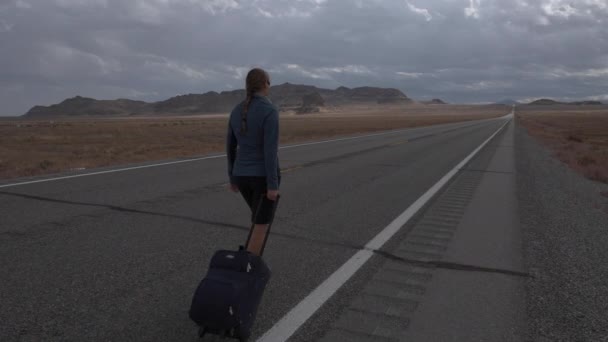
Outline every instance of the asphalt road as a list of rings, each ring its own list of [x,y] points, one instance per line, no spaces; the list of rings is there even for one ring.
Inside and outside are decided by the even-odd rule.
[[[226,159],[221,157],[189,162],[14,186],[0,183],[0,341],[196,341],[196,328],[187,315],[192,293],[205,272],[211,255],[216,249],[237,247],[246,237],[249,213],[242,198],[226,190]],[[503,118],[420,128],[366,137],[285,148],[279,152],[283,170],[282,199],[265,256],[273,271],[257,320],[254,336],[260,336],[404,210],[503,124]],[[323,309],[319,315],[335,316],[337,308]],[[356,277],[364,277],[371,267],[365,267]]]

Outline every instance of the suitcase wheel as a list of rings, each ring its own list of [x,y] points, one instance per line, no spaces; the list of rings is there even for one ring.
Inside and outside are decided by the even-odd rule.
[[[205,327],[200,327],[198,332],[199,338],[203,338],[205,336],[206,332],[207,332]]]

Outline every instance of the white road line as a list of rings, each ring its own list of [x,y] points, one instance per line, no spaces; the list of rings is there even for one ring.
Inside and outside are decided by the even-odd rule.
[[[54,181],[68,179],[97,175],[119,172],[169,165],[192,162],[210,159],[214,159],[226,157],[226,154],[221,154],[197,158],[153,164],[142,165],[140,166],[123,168],[73,175],[56,177],[8,184],[0,185],[0,188],[5,188],[31,184]],[[417,127],[400,130],[395,130],[386,132],[350,137],[328,140],[306,143],[283,146],[278,149],[285,149],[329,143],[343,141],[372,137],[399,133],[419,129],[432,127],[434,126],[424,126],[422,127]],[[477,123],[485,120],[477,120],[475,121],[469,121],[465,123]],[[494,119],[486,119],[490,121]]]
[[[256,342],[267,342],[286,341],[291,336],[342,286],[373,256],[373,251],[379,249],[406,224],[417,211],[421,208],[467,163],[512,120],[510,116],[505,123],[477,148],[442,178],[370,241],[359,251],[314,290],[290,311]]]
[[[217,155],[199,158],[160,163],[155,164],[124,168],[103,171],[88,173],[73,175],[50,178],[23,182],[0,185],[0,188],[13,187],[23,185],[46,182],[89,176],[111,173],[140,169],[153,167],[167,165],[175,164],[184,163],[209,159],[221,158],[226,156],[225,154],[223,155]]]

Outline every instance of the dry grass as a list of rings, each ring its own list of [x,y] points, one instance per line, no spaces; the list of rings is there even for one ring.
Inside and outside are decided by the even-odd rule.
[[[87,119],[65,119],[50,121],[0,120],[0,179],[39,175],[70,170],[203,155],[208,153],[223,151],[227,120],[227,115],[194,117]],[[505,107],[457,106],[413,106],[402,107],[378,107],[341,109],[314,115],[298,116],[286,114],[281,116],[281,144],[292,143],[360,133],[453,122],[499,116],[509,112]]]
[[[561,106],[556,108],[548,107],[535,108],[523,107],[519,110],[517,117],[518,122],[524,126],[530,134],[538,138],[544,144],[553,150],[556,157],[578,172],[593,180],[608,183],[608,106],[589,106],[583,107]]]

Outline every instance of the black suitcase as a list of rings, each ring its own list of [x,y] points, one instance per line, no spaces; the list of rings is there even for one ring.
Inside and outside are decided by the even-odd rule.
[[[199,325],[199,337],[203,337],[208,333],[239,339],[242,342],[248,340],[265,287],[271,275],[271,271],[262,258],[246,251],[245,247],[241,246],[238,251],[219,250],[212,257],[207,275],[201,282],[195,292],[189,313],[190,318]],[[278,203],[278,199],[273,204],[273,217]],[[267,234],[261,251],[262,253],[269,235]],[[253,229],[253,225],[246,243],[248,245]],[[269,226],[267,232],[271,232]]]

